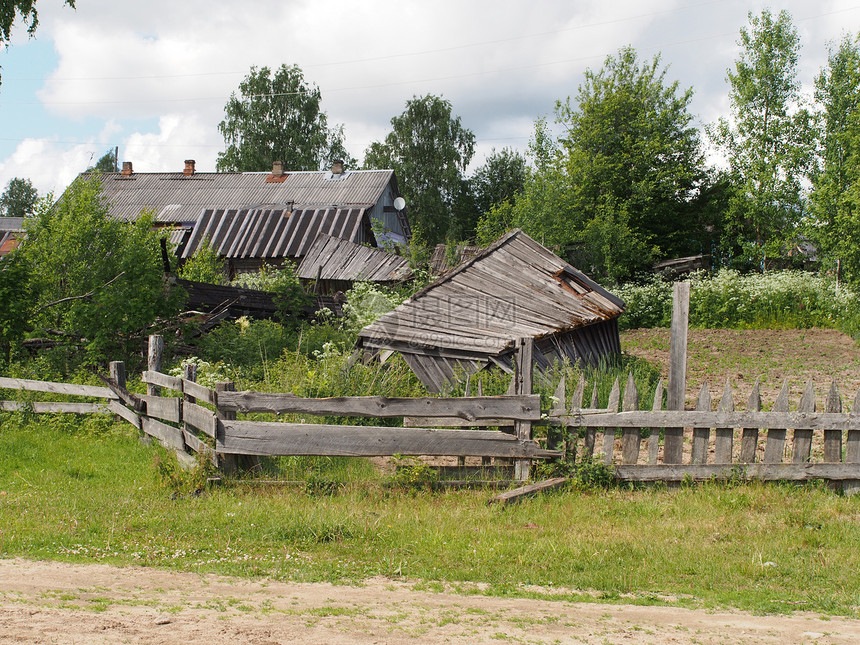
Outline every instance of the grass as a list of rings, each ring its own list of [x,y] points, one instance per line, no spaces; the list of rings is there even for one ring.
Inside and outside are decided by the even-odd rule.
[[[5,413],[0,416],[0,556],[145,566],[301,581],[357,582],[379,575],[467,593],[670,604],[695,607],[732,607],[759,612],[812,611],[827,614],[857,616],[860,612],[856,575],[860,562],[860,499],[842,497],[822,486],[738,485],[711,484],[670,490],[609,490],[541,496],[509,508],[487,505],[489,491],[390,491],[361,461],[332,463],[341,485],[320,495],[315,488],[260,487],[237,482],[209,489],[203,496],[172,496],[155,474],[155,448],[141,445],[133,429],[96,416],[81,422],[59,416],[30,419]]]

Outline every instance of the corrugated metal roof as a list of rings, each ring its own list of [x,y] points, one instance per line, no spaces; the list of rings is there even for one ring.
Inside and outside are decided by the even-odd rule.
[[[389,253],[381,249],[365,246],[325,234],[319,234],[298,267],[298,277],[305,279],[386,282],[401,281],[412,275],[406,258]]]
[[[194,222],[205,208],[231,210],[297,205],[305,209],[317,206],[372,206],[376,204],[393,178],[393,170],[367,170],[346,172],[342,178],[333,180],[328,171],[304,171],[287,173],[282,181],[267,181],[270,173],[195,173],[187,177],[182,173],[134,173],[127,177],[119,173],[101,173],[102,192],[114,217],[125,220],[135,220],[143,210],[154,210],[159,222]]]
[[[410,347],[414,353],[448,351],[455,355],[498,355],[513,347],[517,339],[530,336],[539,339],[564,331],[615,318],[624,311],[624,303],[521,231],[515,229],[477,256],[454,269],[360,332],[358,343],[370,346]]]
[[[320,208],[228,209],[208,209],[204,210],[194,228],[190,238],[181,253],[181,258],[188,258],[206,241],[223,257],[230,259],[302,258],[321,232],[360,244],[374,241],[365,207],[325,207]]]
[[[15,232],[23,232],[23,226],[24,218],[16,217],[7,217],[0,217],[0,231]]]

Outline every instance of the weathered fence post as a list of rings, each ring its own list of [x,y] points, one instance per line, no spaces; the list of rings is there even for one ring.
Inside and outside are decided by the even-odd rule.
[[[673,289],[673,306],[670,341],[670,360],[667,389],[667,410],[674,411],[684,411],[686,386],[687,335],[689,318],[690,282],[676,282]],[[678,464],[682,462],[684,428],[666,428],[664,434],[664,457],[663,462],[667,464]]]
[[[221,453],[217,453],[217,437],[216,439],[216,452],[218,464],[222,471],[228,474],[233,473],[237,470],[238,464],[237,455]],[[218,419],[227,421],[232,420],[236,420],[236,412],[223,410],[221,407],[216,405],[216,415]],[[226,382],[219,382],[215,384],[216,398],[218,393],[235,391],[235,384],[231,381]],[[219,433],[224,431],[219,428]]]
[[[520,340],[518,344],[516,382],[518,395],[531,395],[533,391],[533,359],[534,343],[533,338],[527,337]],[[515,478],[523,482],[529,478],[530,460],[526,459],[517,459],[515,463]],[[518,440],[527,441],[531,439],[532,425],[530,421],[516,421],[515,427]]]
[[[160,372],[162,367],[162,362],[164,346],[164,341],[162,336],[158,335],[150,335],[148,345],[148,371]],[[159,386],[151,384],[147,384],[147,394],[153,396],[160,396],[161,390]]]
[[[124,361],[113,361],[109,363],[109,377],[114,380],[118,387],[126,389],[127,383],[127,375]]]

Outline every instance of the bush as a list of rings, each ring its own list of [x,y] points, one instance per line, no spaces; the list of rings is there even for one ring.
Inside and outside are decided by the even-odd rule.
[[[286,260],[280,269],[264,264],[258,272],[240,274],[231,282],[232,286],[271,292],[275,303],[278,309],[278,318],[281,323],[295,329],[300,325],[301,311],[312,303],[312,299],[304,290],[297,275],[295,265]]]

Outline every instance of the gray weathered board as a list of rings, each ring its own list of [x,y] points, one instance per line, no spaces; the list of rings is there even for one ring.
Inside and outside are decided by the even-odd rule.
[[[217,451],[232,454],[265,455],[386,456],[397,454],[415,456],[479,456],[521,458],[542,458],[559,457],[561,452],[544,450],[534,441],[519,441],[514,436],[501,432],[474,430],[448,430],[444,429],[325,425],[223,420],[216,444]]]
[[[682,481],[687,477],[700,481],[712,479],[757,479],[765,481],[785,480],[790,481],[805,481],[817,479],[840,480],[860,479],[860,463],[754,463],[737,465],[715,464],[682,465],[678,464],[638,465],[615,465],[615,476],[626,481],[651,482],[666,481]]]
[[[12,389],[53,393],[80,396],[85,396],[108,399],[115,399],[119,397],[106,387],[39,381],[35,380],[0,377],[0,389]]]
[[[540,395],[454,398],[390,398],[377,396],[355,397],[336,397],[319,399],[303,398],[281,393],[246,392],[218,392],[218,408],[226,411],[265,413],[289,413],[389,418],[409,416],[461,418],[468,421],[501,419],[527,421],[540,419]]]
[[[27,403],[16,401],[0,401],[0,409],[7,411],[18,411],[30,409],[36,413],[72,413],[76,414],[99,413],[110,413],[109,403],[88,403],[66,402],[38,402]]]

